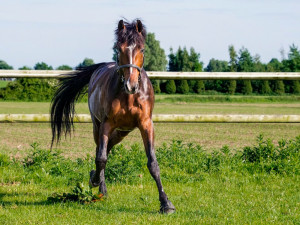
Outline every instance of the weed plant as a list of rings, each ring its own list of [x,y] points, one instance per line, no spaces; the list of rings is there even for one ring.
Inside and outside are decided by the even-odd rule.
[[[175,139],[170,145],[164,144],[158,148],[156,154],[162,173],[162,179],[171,182],[179,182],[183,183],[200,181],[205,175],[229,172],[256,174],[264,173],[268,174],[289,175],[300,175],[300,136],[293,140],[282,140],[276,145],[269,139],[265,140],[261,134],[257,139],[257,144],[253,146],[247,146],[239,151],[234,151],[225,146],[218,151],[206,152],[201,146],[192,144],[185,144],[181,141]],[[0,154],[1,175],[0,182],[42,183],[45,185],[75,185],[79,182],[88,181],[88,176],[89,172],[94,166],[94,158],[88,155],[84,158],[80,158],[73,160],[61,156],[60,152],[41,149],[37,143],[33,143],[31,153],[21,160],[11,159],[5,154]],[[147,168],[147,160],[143,149],[138,145],[133,145],[130,149],[126,149],[123,145],[118,145],[112,149],[109,157],[105,173],[107,182],[112,183],[120,183],[135,184],[139,182],[141,177],[146,181],[152,181]]]

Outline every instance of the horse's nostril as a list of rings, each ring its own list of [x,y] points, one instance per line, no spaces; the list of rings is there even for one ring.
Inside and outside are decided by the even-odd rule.
[[[137,87],[132,87],[132,92],[135,92],[136,88]]]

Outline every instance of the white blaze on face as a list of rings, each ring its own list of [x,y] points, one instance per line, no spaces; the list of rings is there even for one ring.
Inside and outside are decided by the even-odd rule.
[[[129,56],[130,64],[134,64],[132,63],[133,61],[133,51],[136,46],[136,44],[134,44],[127,47],[128,50],[129,48]],[[130,68],[130,75],[132,73],[132,69],[134,68],[130,67],[129,70]]]

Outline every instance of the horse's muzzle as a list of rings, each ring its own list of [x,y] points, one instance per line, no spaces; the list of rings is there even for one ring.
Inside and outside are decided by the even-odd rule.
[[[139,88],[139,84],[138,83],[131,85],[129,81],[125,82],[127,83],[124,82],[125,93],[126,92],[128,94],[135,94],[137,93]]]

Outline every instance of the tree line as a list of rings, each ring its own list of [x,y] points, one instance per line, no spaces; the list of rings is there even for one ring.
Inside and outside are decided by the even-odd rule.
[[[293,43],[290,47],[287,56],[282,53],[282,59],[280,60],[273,58],[267,63],[261,62],[259,55],[252,55],[247,48],[243,47],[237,51],[232,44],[228,48],[229,61],[211,58],[206,68],[200,58],[200,53],[196,52],[194,48],[187,49],[186,47],[179,47],[176,51],[171,48],[168,57],[160,46],[160,42],[155,37],[155,33],[148,33],[146,38],[144,67],[146,71],[172,71],[195,72],[207,71],[208,72],[300,72],[300,51]],[[235,94],[264,94],[264,95],[289,93],[296,94],[300,94],[300,85],[299,81],[287,81],[277,80],[271,81],[251,80],[209,80],[205,81],[201,80],[168,80],[164,81],[158,80],[151,80],[156,93],[179,94],[197,93],[210,94],[218,93]],[[0,90],[0,98],[7,99],[34,100],[50,100],[53,94],[53,90],[56,85],[56,81],[50,80],[27,78],[20,78],[8,84],[6,88]],[[39,62],[32,68],[38,70],[53,70],[53,67],[43,62]],[[91,58],[86,58],[74,68],[88,66],[95,63]],[[14,68],[0,59],[0,69],[12,69]],[[73,68],[68,65],[62,65],[56,68],[58,70],[72,70]],[[116,60],[117,52],[114,48],[112,60]],[[22,66],[19,70],[29,70],[31,68],[27,66]]]

